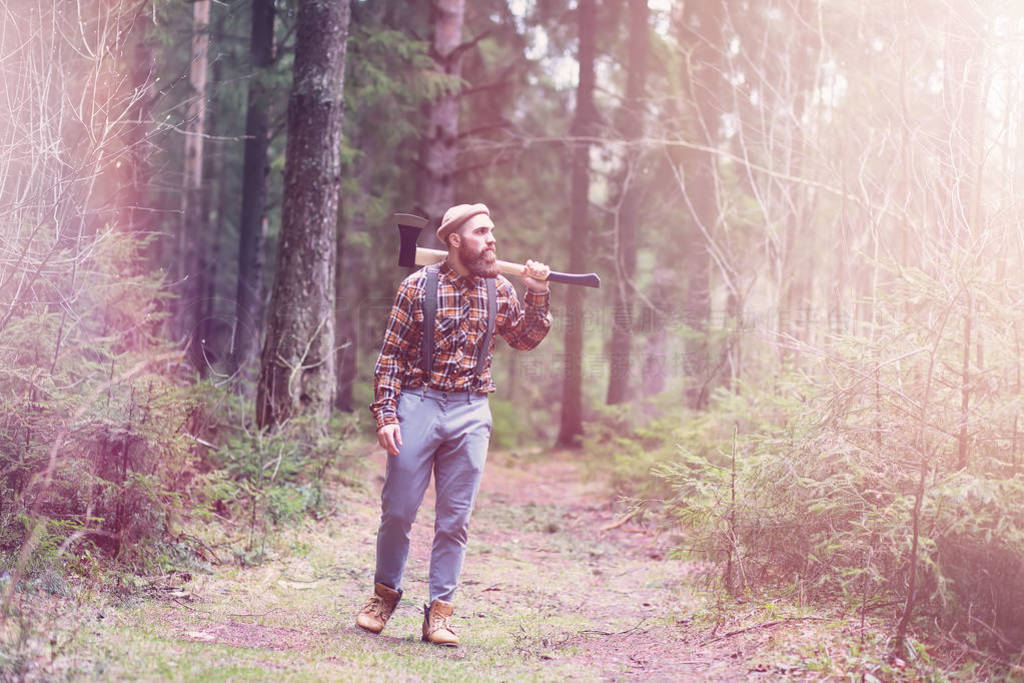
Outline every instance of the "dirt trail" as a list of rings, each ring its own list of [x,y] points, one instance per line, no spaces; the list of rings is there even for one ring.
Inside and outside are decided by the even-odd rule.
[[[168,599],[108,609],[85,629],[65,658],[65,666],[91,677],[262,680],[728,680],[781,672],[757,660],[758,652],[786,625],[710,642],[711,626],[690,621],[703,595],[691,564],[668,557],[668,540],[630,521],[615,526],[626,511],[614,502],[604,481],[585,478],[582,457],[558,453],[522,457],[500,453],[490,456],[472,524],[462,583],[456,598],[456,624],[463,642],[458,649],[437,648],[419,642],[421,605],[427,596],[427,561],[433,521],[433,496],[430,491],[414,528],[402,602],[384,633],[376,637],[354,627],[354,616],[370,592],[383,455],[374,453],[366,487],[339,488],[337,509],[331,517],[279,534],[271,559],[252,569],[223,564],[210,574],[196,574]]]
[[[670,557],[669,539],[626,518],[628,510],[616,503],[606,480],[587,475],[584,456],[556,452],[528,458],[502,453],[490,455],[473,519],[468,552],[457,602],[464,642],[472,646],[475,626],[489,619],[503,620],[502,614],[521,615],[512,635],[520,641],[515,650],[526,659],[541,662],[535,673],[573,671],[575,677],[590,679],[643,678],[647,680],[737,678],[751,672],[737,660],[736,651],[700,650],[698,643],[702,639],[688,627],[694,607],[694,566]],[[414,528],[405,591],[421,600],[425,598],[434,502],[431,486]],[[383,454],[376,455],[378,473],[383,471]]]
[[[544,596],[537,609],[576,615],[582,628],[564,630],[549,638],[551,650],[545,656],[574,663],[582,674],[602,678],[641,677],[645,679],[707,677],[715,663],[695,654],[686,637],[693,566],[670,558],[667,539],[629,520],[626,508],[615,504],[605,481],[586,479],[580,459],[558,453],[528,464],[505,458],[495,459],[482,486],[473,535],[505,546],[526,571],[509,577],[504,599],[529,601],[541,589]],[[496,578],[501,575],[500,568],[481,566],[470,570]],[[506,517],[525,516],[522,525],[508,525]],[[466,599],[495,600],[485,594],[477,597],[469,587]]]

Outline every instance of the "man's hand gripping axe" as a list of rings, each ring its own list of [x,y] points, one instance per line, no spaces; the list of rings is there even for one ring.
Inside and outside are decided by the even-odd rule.
[[[443,261],[447,256],[447,251],[417,247],[416,243],[420,232],[427,222],[425,218],[411,214],[397,213],[393,216],[400,233],[400,248],[398,265],[404,267],[426,266]],[[551,271],[547,277],[547,281],[600,288],[600,279],[596,273],[574,274]],[[498,260],[497,264],[500,272],[507,275],[520,276],[526,267],[522,264]]]

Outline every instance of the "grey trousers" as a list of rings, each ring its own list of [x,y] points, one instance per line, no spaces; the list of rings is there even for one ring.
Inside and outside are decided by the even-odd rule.
[[[398,398],[397,412],[403,443],[397,455],[388,455],[385,481],[382,493],[382,515],[377,537],[376,582],[400,589],[409,549],[410,531],[433,471],[436,494],[434,533],[429,572],[429,599],[451,602],[458,582],[465,554],[469,522],[485,463],[492,421],[487,395],[474,393],[446,393],[427,388],[403,391]]]

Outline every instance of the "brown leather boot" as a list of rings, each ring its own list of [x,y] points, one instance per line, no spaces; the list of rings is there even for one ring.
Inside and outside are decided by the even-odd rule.
[[[422,640],[438,645],[457,647],[460,642],[451,623],[454,609],[452,604],[440,600],[436,600],[428,606],[424,604],[424,619],[422,627]]]
[[[393,613],[400,599],[402,592],[380,583],[375,583],[374,594],[360,612],[357,617],[356,625],[373,633],[380,633]]]

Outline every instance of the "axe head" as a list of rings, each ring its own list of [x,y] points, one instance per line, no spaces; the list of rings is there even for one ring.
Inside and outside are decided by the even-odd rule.
[[[415,267],[416,252],[418,235],[427,222],[427,219],[413,214],[397,213],[393,216],[400,233],[400,245],[398,265],[404,267]]]

